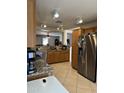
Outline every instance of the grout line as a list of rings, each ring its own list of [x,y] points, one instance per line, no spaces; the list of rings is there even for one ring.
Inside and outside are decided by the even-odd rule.
[[[77,73],[77,77],[76,88],[76,93],[77,93],[78,83],[78,75]]]

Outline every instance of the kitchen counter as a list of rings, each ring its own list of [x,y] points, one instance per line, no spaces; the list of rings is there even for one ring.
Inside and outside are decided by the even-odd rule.
[[[60,50],[48,50],[47,53],[47,61],[50,65],[50,63],[65,62],[69,62],[69,49],[64,50],[58,49]]]
[[[50,75],[52,75],[52,71],[53,71],[52,67],[49,66],[48,63],[52,63],[63,62],[69,62],[69,49],[64,50],[60,49],[56,50],[55,48],[54,50],[46,48],[43,48],[40,50],[39,51],[46,53],[46,59],[45,57],[41,59],[39,59],[35,62],[35,66],[37,70],[38,71],[32,74],[28,75],[27,76],[27,81],[29,81],[41,78],[48,77]],[[47,70],[43,70],[46,69],[45,66],[46,68],[47,66]]]
[[[27,76],[27,81],[29,81],[41,78],[48,77],[50,75],[52,75],[52,70],[53,72],[52,66],[51,68],[48,64],[44,64],[46,63],[42,60],[41,59],[37,60],[35,64],[37,70],[38,71],[32,74],[28,75]],[[45,71],[44,69],[45,66]]]

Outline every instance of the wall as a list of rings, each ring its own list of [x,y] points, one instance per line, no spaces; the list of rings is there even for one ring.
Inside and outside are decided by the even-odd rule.
[[[62,32],[51,32],[50,31],[49,36],[58,36],[61,42],[62,42]],[[42,30],[37,30],[36,33],[38,35],[47,35],[49,33],[45,32],[41,31]]]
[[[67,33],[67,39],[71,40],[70,41],[70,46],[72,46],[72,33]],[[66,40],[66,42],[67,42],[67,41]]]
[[[59,36],[51,36],[48,41],[50,46],[54,46],[55,43],[55,39],[59,39]]]
[[[41,35],[37,35],[36,38],[36,42],[37,46],[38,44],[42,44],[42,36]]]
[[[37,43],[36,41],[36,43],[37,45],[42,44],[43,44],[43,38],[46,38],[48,36],[44,35],[37,35],[36,38]],[[55,39],[59,39],[59,36],[50,36],[48,39],[48,43],[50,46],[54,46],[54,43]]]
[[[72,34],[72,30],[65,30],[64,33],[64,37],[63,35],[64,39],[63,40],[65,41],[63,41],[66,46],[67,44],[67,39],[71,39],[71,36],[67,36]],[[71,42],[70,41],[70,43],[71,43]]]
[[[66,46],[67,44],[67,39],[70,39],[70,44],[71,46],[72,44],[72,30],[64,30],[64,32],[63,36],[64,34],[63,38],[64,36],[63,40],[65,41],[63,41]],[[70,56],[69,61],[71,64],[72,60],[72,47],[70,46]]]

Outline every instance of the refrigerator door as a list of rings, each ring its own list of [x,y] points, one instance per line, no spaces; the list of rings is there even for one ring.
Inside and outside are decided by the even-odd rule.
[[[84,38],[83,39],[83,40],[80,45],[82,46],[78,48],[78,73],[79,73],[84,76],[86,77],[86,42]]]
[[[88,79],[94,82],[96,81],[96,60],[97,62],[96,57],[96,34],[90,34],[86,35],[86,39],[85,37],[86,41],[87,53],[87,75],[86,75]]]

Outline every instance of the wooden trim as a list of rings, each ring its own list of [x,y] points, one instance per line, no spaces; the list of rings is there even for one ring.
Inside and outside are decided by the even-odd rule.
[[[36,12],[35,14],[36,10],[35,12],[36,6],[36,0],[27,0],[27,47],[35,47],[36,43],[36,33],[35,29],[36,25]]]

